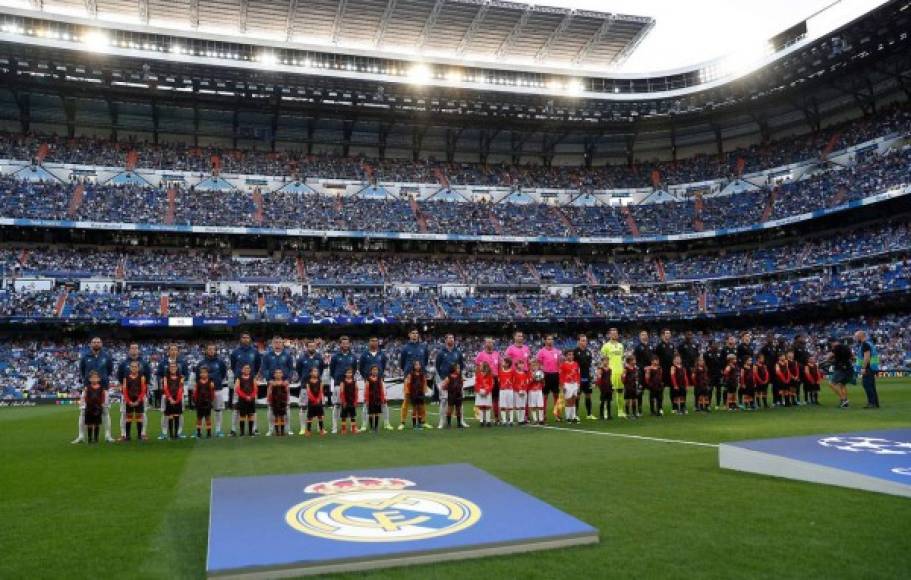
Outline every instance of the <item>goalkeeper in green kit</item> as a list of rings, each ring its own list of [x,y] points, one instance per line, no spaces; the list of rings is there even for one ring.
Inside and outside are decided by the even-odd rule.
[[[616,394],[618,418],[626,416],[623,406],[623,386],[622,382],[624,346],[619,340],[619,332],[617,328],[609,328],[609,340],[603,344],[600,352],[602,357],[607,359],[611,372],[612,386]]]

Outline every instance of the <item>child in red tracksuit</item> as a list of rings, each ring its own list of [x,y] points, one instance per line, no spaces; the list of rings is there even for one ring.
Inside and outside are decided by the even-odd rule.
[[[815,357],[810,357],[804,371],[804,380],[807,390],[809,404],[814,405],[819,405],[819,397],[820,385],[823,378],[823,374],[821,370],[818,366]]]
[[[463,405],[463,378],[459,364],[454,364],[450,372],[440,385],[440,389],[446,391],[447,395],[446,426],[447,428],[451,427],[453,412],[456,416],[456,428],[464,428],[462,411]]]
[[[341,430],[343,436],[349,429],[354,434],[358,433],[356,422],[356,412],[358,401],[358,389],[353,369],[350,368],[346,370],[339,389],[341,412],[340,418],[342,423]]]
[[[237,409],[239,420],[240,435],[243,436],[245,432],[245,427],[249,428],[248,432],[250,437],[254,436],[254,420],[256,412],[256,403],[257,387],[255,379],[253,375],[251,365],[245,364],[241,370],[240,376],[235,379],[235,387],[234,391],[237,396]]]
[[[289,384],[284,378],[283,371],[279,369],[274,371],[273,379],[268,383],[267,398],[268,402],[273,415],[273,423],[274,431],[277,436],[283,436],[287,434],[286,427],[290,398]]]
[[[199,369],[199,376],[193,394],[194,405],[196,409],[197,420],[196,423],[196,438],[201,438],[201,431],[203,422],[205,422],[207,431],[207,438],[212,438],[212,431],[211,414],[215,399],[215,383],[209,376],[208,368],[202,365]]]
[[[579,421],[577,414],[577,404],[581,378],[579,365],[573,359],[574,355],[572,350],[567,350],[564,354],[564,359],[559,368],[559,382],[563,393],[565,405],[565,416],[567,423],[578,423]]]
[[[308,402],[307,413],[307,424],[305,436],[310,437],[314,420],[318,422],[320,436],[326,434],[324,426],[324,394],[321,379],[318,368],[312,367],[306,382],[306,394]]]
[[[794,351],[788,351],[786,359],[787,358],[788,369],[791,379],[788,390],[788,406],[797,406],[799,398],[799,391],[802,374],[802,370],[799,364],[795,359],[795,355]]]
[[[141,374],[138,362],[134,361],[129,365],[129,374],[123,379],[122,388],[125,415],[126,433],[121,435],[123,439],[129,441],[131,437],[131,429],[134,422],[137,426],[137,438],[144,438],[142,434],[147,390],[146,378]]]
[[[686,406],[686,391],[689,386],[689,376],[687,370],[683,367],[681,357],[675,354],[670,371],[671,396],[673,407],[673,413],[682,415],[687,413]]]
[[[176,439],[180,436],[179,432],[180,418],[182,414],[183,408],[184,385],[183,378],[178,371],[178,366],[176,362],[169,363],[167,375],[163,378],[163,395],[165,398],[165,414],[168,418],[168,424],[169,438]]]
[[[751,358],[748,357],[743,360],[743,366],[741,370],[740,385],[740,390],[744,407],[747,410],[755,410],[754,400],[756,375]]]
[[[385,386],[382,378],[379,373],[379,367],[374,365],[369,369],[369,374],[365,382],[365,397],[370,429],[374,432],[378,432],[379,428],[379,419],[383,407],[386,403]]]
[[[792,379],[789,366],[785,354],[780,354],[774,368],[773,377],[773,390],[774,404],[777,406],[785,406],[790,399],[788,395]]]

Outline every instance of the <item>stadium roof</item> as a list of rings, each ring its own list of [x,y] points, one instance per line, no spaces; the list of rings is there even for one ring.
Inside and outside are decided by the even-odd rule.
[[[241,35],[246,38],[331,48],[376,51],[379,55],[457,59],[471,63],[498,63],[548,67],[570,66],[594,70],[614,68],[625,60],[654,26],[653,18],[584,10],[577,10],[497,0],[137,0],[2,0],[0,4],[34,9],[42,12],[186,32]]]

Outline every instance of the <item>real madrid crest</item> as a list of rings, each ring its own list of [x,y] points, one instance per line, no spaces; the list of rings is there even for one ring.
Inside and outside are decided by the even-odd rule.
[[[399,478],[351,477],[313,484],[306,487],[303,492],[319,496],[294,505],[286,514],[286,523],[299,532],[327,539],[352,542],[399,542],[428,539],[458,532],[474,525],[481,517],[481,509],[471,501],[447,494],[409,489],[415,486],[414,482]]]

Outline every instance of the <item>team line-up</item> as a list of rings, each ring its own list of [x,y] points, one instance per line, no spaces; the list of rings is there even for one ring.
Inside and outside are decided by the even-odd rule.
[[[264,397],[267,408],[268,436],[293,435],[292,410],[296,392],[300,435],[326,434],[325,413],[331,411],[333,433],[379,432],[381,419],[385,429],[392,430],[384,378],[387,357],[374,336],[359,357],[352,352],[349,337],[341,337],[335,354],[319,354],[315,340],[306,340],[306,349],[296,360],[278,335],[265,353],[260,353],[246,332],[227,362],[218,356],[215,344],[207,345],[205,356],[191,373],[176,344],[170,345],[154,376],[150,364],[141,357],[138,343],[131,343],[127,357],[114,369],[114,360],[97,336],[79,360],[79,373],[84,385],[80,399],[79,435],[73,442],[97,442],[103,424],[107,441],[112,441],[110,416],[111,394],[120,391],[120,440],[131,440],[134,424],[137,438],[148,439],[148,407],[155,405],[161,412],[161,439],[183,439],[184,404],[191,402],[196,414],[195,437],[214,436],[221,437],[224,408],[232,407],[231,436],[252,436],[258,433],[256,405]],[[552,335],[545,336],[544,346],[533,355],[521,332],[514,333],[513,342],[501,355],[489,338],[475,358],[474,404],[479,426],[545,424],[549,394],[556,422],[579,423],[578,406],[584,401],[588,420],[594,420],[592,394],[598,387],[600,420],[612,420],[614,399],[618,418],[640,419],[646,393],[652,416],[663,416],[664,390],[669,391],[673,414],[687,414],[687,392],[693,391],[695,412],[711,412],[714,393],[715,409],[752,410],[769,408],[769,388],[773,406],[818,405],[823,372],[815,357],[798,343],[790,350],[753,352],[748,332],[738,344],[732,336],[722,347],[711,341],[703,354],[688,331],[682,343],[673,345],[670,330],[662,331],[660,341],[653,348],[644,330],[635,349],[627,354],[616,329],[611,329],[596,369],[586,335],[579,335],[575,349],[556,349]],[[429,428],[426,406],[436,384],[440,407],[438,427],[468,427],[463,414],[465,357],[449,333],[431,368],[428,348],[414,329],[400,355],[401,368],[405,371],[399,429],[404,429],[409,415],[413,429]],[[844,408],[848,406],[847,385],[855,383],[855,373],[861,373],[869,407],[879,407],[874,378],[879,362],[875,347],[860,330],[855,337],[857,351],[833,337],[827,359],[833,365],[829,383]],[[299,386],[291,387],[296,374]]]

